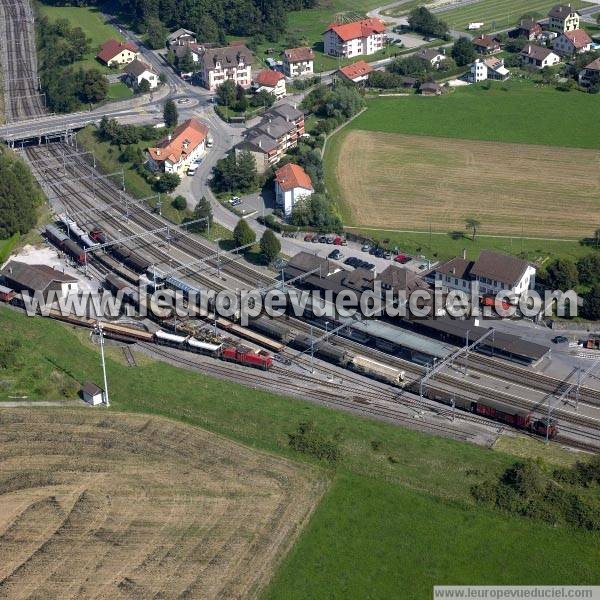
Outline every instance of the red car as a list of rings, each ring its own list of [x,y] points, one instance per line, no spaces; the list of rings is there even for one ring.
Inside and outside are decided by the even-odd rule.
[[[404,264],[410,261],[411,259],[410,257],[402,254],[398,254],[394,259],[394,261]]]
[[[313,238],[313,235],[311,234],[307,234],[306,236],[305,234],[304,241],[307,242],[311,242]]]

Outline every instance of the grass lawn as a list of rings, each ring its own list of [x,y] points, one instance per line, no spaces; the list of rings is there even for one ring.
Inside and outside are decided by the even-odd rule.
[[[46,16],[52,20],[63,19],[67,19],[73,27],[81,27],[87,37],[91,39],[91,48],[85,59],[74,64],[86,68],[94,67],[106,73],[115,72],[98,62],[95,57],[98,51],[99,46],[110,39],[124,40],[115,28],[107,24],[103,19],[101,13],[97,8],[93,7],[49,6],[38,2],[37,6],[41,15]]]
[[[473,484],[497,474],[515,459],[511,456],[462,443],[441,439],[204,376],[143,359],[135,369],[126,366],[118,349],[108,345],[108,365],[112,411],[158,414],[203,427],[259,449],[320,465],[333,484],[294,549],[286,559],[266,594],[266,598],[430,598],[432,583],[596,583],[600,574],[600,537],[511,517],[476,507],[468,491]],[[47,320],[30,318],[0,307],[0,323],[4,344],[21,339],[0,379],[0,401],[11,395],[27,395],[34,400],[72,397],[83,380],[101,381],[98,349],[90,344],[87,333]],[[343,460],[334,470],[289,449],[287,435],[304,420],[312,420],[326,436],[340,431]]]
[[[352,129],[480,140],[600,149],[600,122],[597,117],[600,106],[600,96],[573,91],[561,93],[552,87],[539,87],[528,81],[510,80],[504,83],[493,82],[488,90],[485,84],[462,87],[447,95],[441,97],[425,98],[420,96],[376,98],[368,101],[368,110],[349,124]]]
[[[122,82],[115,83],[109,84],[107,99],[111,101],[116,100],[123,100],[131,98],[133,95],[132,89]]]
[[[474,22],[482,22],[486,24],[478,31],[495,31],[512,27],[517,24],[522,15],[528,14],[538,18],[545,18],[549,10],[557,3],[553,0],[479,0],[463,7],[452,9],[439,13],[440,18],[448,23],[451,29],[460,30],[467,30],[469,23]],[[571,5],[575,8],[581,8],[591,5],[581,0],[571,0]]]
[[[19,234],[15,234],[7,239],[0,240],[0,265],[6,260],[11,253],[13,249],[17,244],[19,240]]]

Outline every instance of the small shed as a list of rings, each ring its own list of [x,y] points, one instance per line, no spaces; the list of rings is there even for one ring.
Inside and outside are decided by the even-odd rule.
[[[104,390],[103,390],[95,384],[91,382],[86,382],[82,388],[81,392],[84,401],[90,405],[95,406],[104,403],[105,395]]]
[[[1,285],[0,286],[0,301],[7,302],[9,302],[14,298],[15,294],[14,290],[8,287]]]
[[[420,91],[422,95],[427,96],[437,96],[441,95],[443,90],[441,85],[432,81],[431,83],[423,83],[420,87]]]

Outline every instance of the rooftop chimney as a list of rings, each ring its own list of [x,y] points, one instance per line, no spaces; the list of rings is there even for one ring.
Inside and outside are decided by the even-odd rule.
[[[452,267],[452,274],[455,275],[456,273],[456,268],[454,267]]]

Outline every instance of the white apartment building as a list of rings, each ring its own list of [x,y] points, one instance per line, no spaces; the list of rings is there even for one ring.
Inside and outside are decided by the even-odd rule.
[[[324,50],[326,55],[348,58],[357,56],[374,54],[383,48],[385,27],[383,23],[380,19],[370,18],[354,22],[342,24],[331,24],[324,34]]]
[[[199,73],[201,82],[203,86],[211,91],[215,91],[220,84],[224,83],[228,78],[236,84],[248,89],[251,85],[252,81],[252,54],[246,46],[242,45],[233,45],[220,48],[208,48],[203,51],[200,57],[200,69]]]

